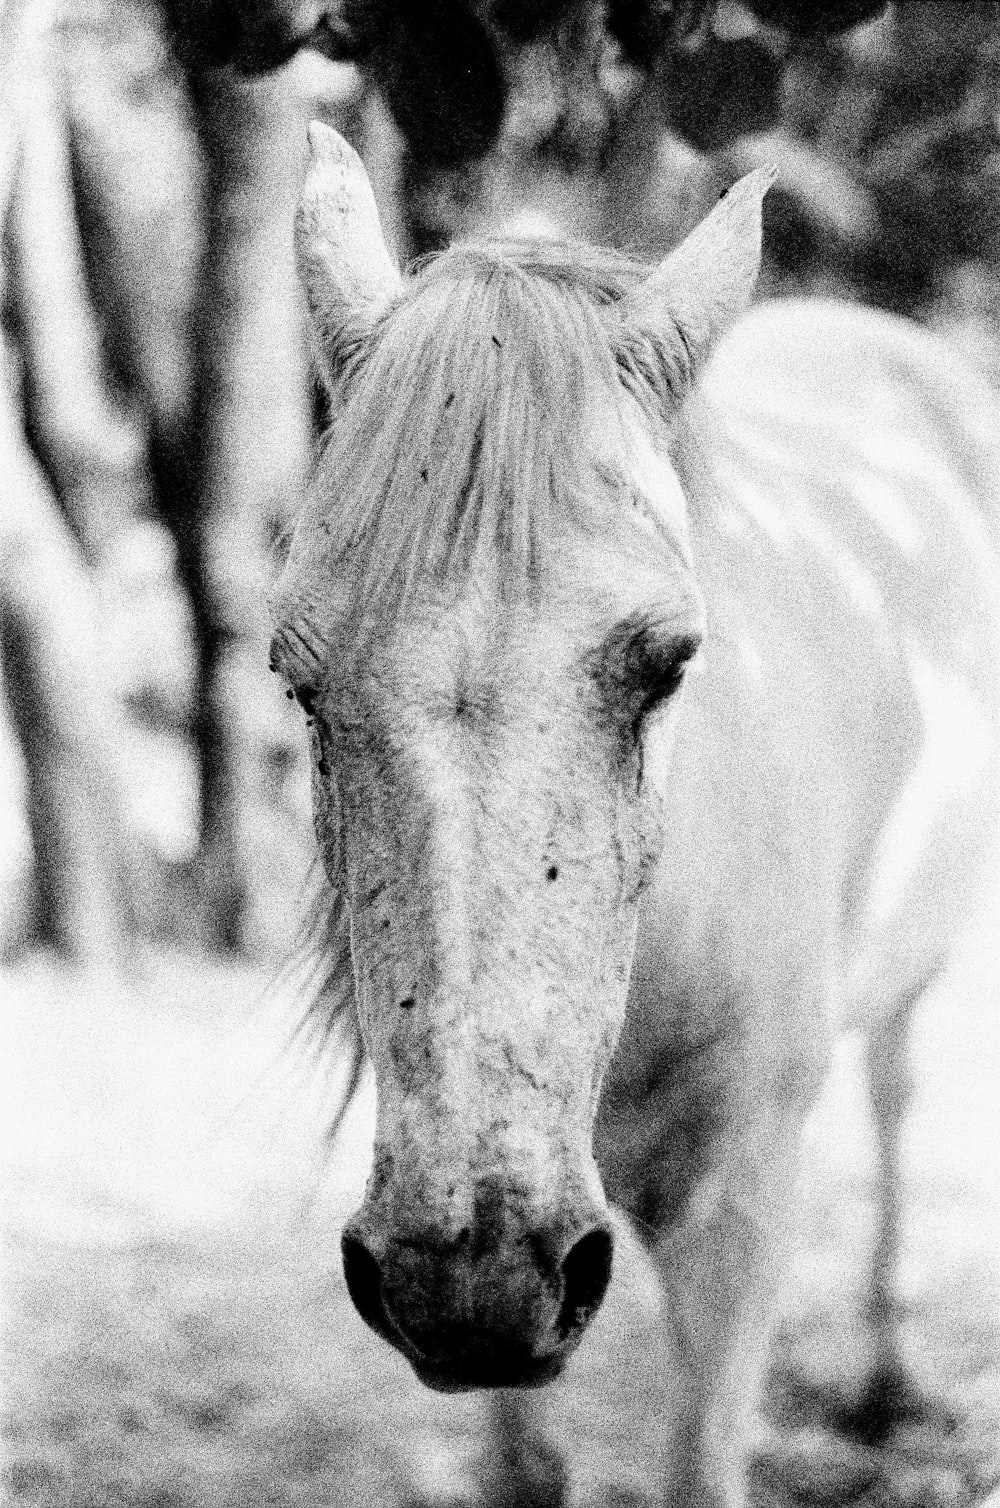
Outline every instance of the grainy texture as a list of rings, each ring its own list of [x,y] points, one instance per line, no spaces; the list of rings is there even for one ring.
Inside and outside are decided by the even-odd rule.
[[[478,1421],[473,1401],[441,1399],[421,1389],[404,1362],[366,1332],[349,1305],[340,1272],[335,1227],[360,1193],[368,1156],[370,1105],[364,1096],[324,1170],[319,1129],[335,1088],[284,1051],[288,1009],[259,1006],[260,976],[176,956],[152,958],[132,995],[36,958],[0,979],[6,1014],[0,1102],[7,1107],[4,1419],[9,1500],[21,1506],[215,1508],[219,1505],[412,1505],[417,1491],[459,1488]],[[915,1426],[886,1454],[851,1445],[827,1428],[836,1403],[848,1400],[862,1349],[857,1314],[869,1211],[869,1152],[856,1065],[846,1053],[811,1135],[806,1231],[778,1349],[753,1498],[761,1505],[861,1503],[867,1508],[976,1504],[1000,1481],[1000,1305],[997,1300],[1000,1007],[996,949],[997,902],[923,1012],[917,1046],[917,1102],[907,1141],[907,1198],[902,1282],[909,1340],[919,1379],[956,1409],[957,1427]],[[592,1338],[545,1400],[580,1487],[604,1478],[620,1484],[619,1502],[652,1502],[657,1436],[656,1293],[648,1266],[632,1245],[621,1241],[618,1272]]]

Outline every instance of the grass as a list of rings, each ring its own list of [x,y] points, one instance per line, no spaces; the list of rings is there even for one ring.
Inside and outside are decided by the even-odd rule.
[[[365,1105],[318,1186],[313,1148],[331,1095],[296,1074],[271,1074],[283,1033],[248,1004],[259,988],[254,976],[177,955],[152,959],[143,987],[123,995],[36,959],[4,978],[12,1002],[6,1102],[14,1118],[6,1175],[3,1427],[7,1499],[18,1508],[367,1508],[413,1508],[430,1481],[455,1503],[463,1477],[443,1464],[475,1446],[478,1414],[474,1399],[441,1399],[421,1389],[404,1362],[367,1332],[350,1309],[339,1267],[337,1225],[361,1187],[367,1159]],[[840,1096],[817,1121],[803,1247],[778,1341],[753,1490],[760,1508],[855,1503],[861,1508],[964,1508],[984,1499],[1000,1479],[1000,1317],[994,1256],[996,1146],[943,1135],[942,1126],[977,1115],[995,1102],[995,1062],[959,1014],[942,1040],[927,1038],[908,1183],[910,1217],[902,1275],[908,1345],[923,1389],[948,1400],[956,1422],[934,1416],[903,1431],[891,1450],[874,1452],[848,1442],[831,1427],[837,1402],[849,1399],[864,1354],[858,1312],[869,1201],[864,1139],[846,1136],[853,1081],[848,1063]],[[616,1481],[619,1495],[593,1488],[592,1503],[654,1502],[658,1407],[656,1290],[642,1253],[624,1242],[611,1295],[566,1382],[546,1391],[545,1407],[580,1484]],[[989,1031],[996,1033],[994,974],[985,954],[963,975],[965,994],[986,1000]]]

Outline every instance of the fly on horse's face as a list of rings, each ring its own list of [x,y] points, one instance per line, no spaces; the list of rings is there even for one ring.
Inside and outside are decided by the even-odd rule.
[[[686,666],[701,641],[702,610],[690,563],[680,489],[667,460],[665,419],[701,350],[747,298],[757,268],[762,181],[749,182],[658,272],[631,287],[575,265],[567,251],[460,249],[402,287],[385,251],[362,166],[335,133],[312,127],[314,161],[297,227],[300,268],[338,404],[314,506],[298,530],[279,598],[274,657],[314,716],[316,821],[330,880],[347,905],[358,1018],[377,1081],[376,1158],[363,1205],[344,1233],[347,1286],[364,1319],[409,1358],[422,1380],[441,1389],[530,1385],[555,1377],[605,1295],[613,1257],[607,1207],[590,1145],[598,1094],[624,1015],[639,899],[659,852],[663,766]],[[716,280],[705,279],[705,232],[715,221]]]

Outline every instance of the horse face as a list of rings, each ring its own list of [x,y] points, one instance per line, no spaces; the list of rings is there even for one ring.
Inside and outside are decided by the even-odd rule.
[[[378,1098],[375,1161],[364,1204],[343,1235],[346,1279],[360,1313],[437,1388],[531,1385],[556,1375],[605,1295],[613,1247],[590,1139],[600,1087],[624,1015],[638,901],[659,849],[658,765],[682,675],[700,637],[700,608],[685,555],[686,515],[656,422],[673,415],[694,369],[749,296],[759,259],[760,203],[769,175],[752,174],[649,276],[586,269],[588,253],[459,253],[405,286],[383,240],[371,186],[357,157],[335,132],[312,126],[312,159],[296,221],[296,249],[319,361],[335,396],[336,420],[315,503],[299,523],[283,583],[277,651],[315,708],[317,825],[333,883],[347,904],[359,1023],[375,1070]]]
[[[651,567],[643,598],[634,562],[623,562],[618,592],[604,551],[601,603],[581,601],[580,588],[593,566],[570,560],[540,606],[508,607],[472,588],[446,603],[428,594],[377,639],[349,619],[328,662],[336,668],[315,700],[317,821],[334,881],[347,896],[359,1020],[376,1075],[378,1112],[374,1165],[365,1201],[343,1236],[345,1271],[354,1303],[371,1326],[406,1355],[424,1381],[441,1389],[543,1383],[558,1372],[602,1300],[610,1274],[613,1241],[590,1140],[599,1091],[624,1013],[639,896],[659,848],[660,805],[651,767],[662,750],[683,668],[698,643],[698,607],[678,568]]]

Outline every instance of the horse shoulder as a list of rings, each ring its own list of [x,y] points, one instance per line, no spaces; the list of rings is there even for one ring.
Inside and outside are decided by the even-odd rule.
[[[679,739],[670,799],[697,824],[681,869],[700,852],[702,892],[712,895],[716,926],[741,978],[753,973],[753,951],[761,937],[778,957],[790,939],[779,902],[785,881],[816,900],[810,919],[795,908],[798,928],[815,927],[807,954],[818,961],[826,944],[838,957],[846,995],[875,997],[908,962],[921,971],[944,952],[978,890],[998,804],[997,750],[1000,745],[1000,572],[991,521],[1000,487],[1000,431],[993,394],[940,339],[903,320],[847,305],[790,301],[756,308],[723,343],[706,375],[692,427],[706,497],[693,497],[692,520],[710,623],[700,721]]]

